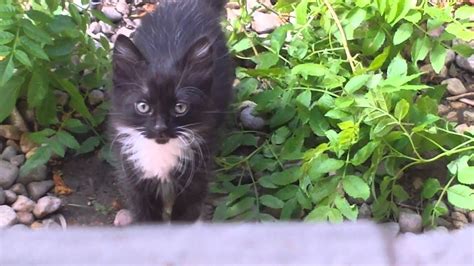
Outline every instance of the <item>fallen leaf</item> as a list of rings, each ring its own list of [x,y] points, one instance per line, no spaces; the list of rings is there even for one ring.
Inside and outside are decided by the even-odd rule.
[[[55,186],[54,190],[57,195],[61,195],[63,196],[71,194],[73,191],[72,189],[67,186],[62,178],[62,172],[59,170],[53,170],[53,181],[55,185]]]

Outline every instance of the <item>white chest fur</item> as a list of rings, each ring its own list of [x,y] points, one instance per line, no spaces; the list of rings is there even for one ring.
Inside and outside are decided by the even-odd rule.
[[[179,160],[184,154],[185,148],[182,142],[178,139],[171,139],[165,144],[157,144],[154,140],[146,138],[138,131],[132,128],[124,127],[120,127],[117,129],[119,135],[117,141],[122,144],[122,154],[126,155],[128,160],[132,162],[135,167],[143,173],[143,176],[136,178],[143,178],[145,179],[156,178],[162,181],[168,181],[170,176],[170,172],[177,167],[180,162]]]

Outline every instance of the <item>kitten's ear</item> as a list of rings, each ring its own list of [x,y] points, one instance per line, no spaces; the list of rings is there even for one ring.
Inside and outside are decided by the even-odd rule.
[[[123,35],[119,35],[115,42],[113,53],[113,62],[114,70],[118,75],[129,73],[132,67],[133,69],[137,62],[138,63],[145,60],[142,54],[131,40],[127,37]]]
[[[186,54],[184,58],[185,69],[193,73],[200,74],[203,76],[208,76],[212,72],[213,60],[213,49],[212,44],[208,37],[205,36],[198,39],[189,49]]]

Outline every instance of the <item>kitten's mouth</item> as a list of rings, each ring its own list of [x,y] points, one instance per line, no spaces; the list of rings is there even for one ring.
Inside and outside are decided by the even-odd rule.
[[[164,144],[168,143],[169,139],[170,138],[155,138],[155,142],[157,142],[159,144]]]

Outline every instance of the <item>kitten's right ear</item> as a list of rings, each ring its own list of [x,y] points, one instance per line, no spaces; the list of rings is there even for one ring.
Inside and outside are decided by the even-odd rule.
[[[127,37],[123,35],[119,35],[115,42],[113,53],[113,60],[114,70],[117,71],[122,72],[121,70],[127,72],[131,69],[128,68],[133,68],[135,64],[145,60],[142,54],[131,40]]]

